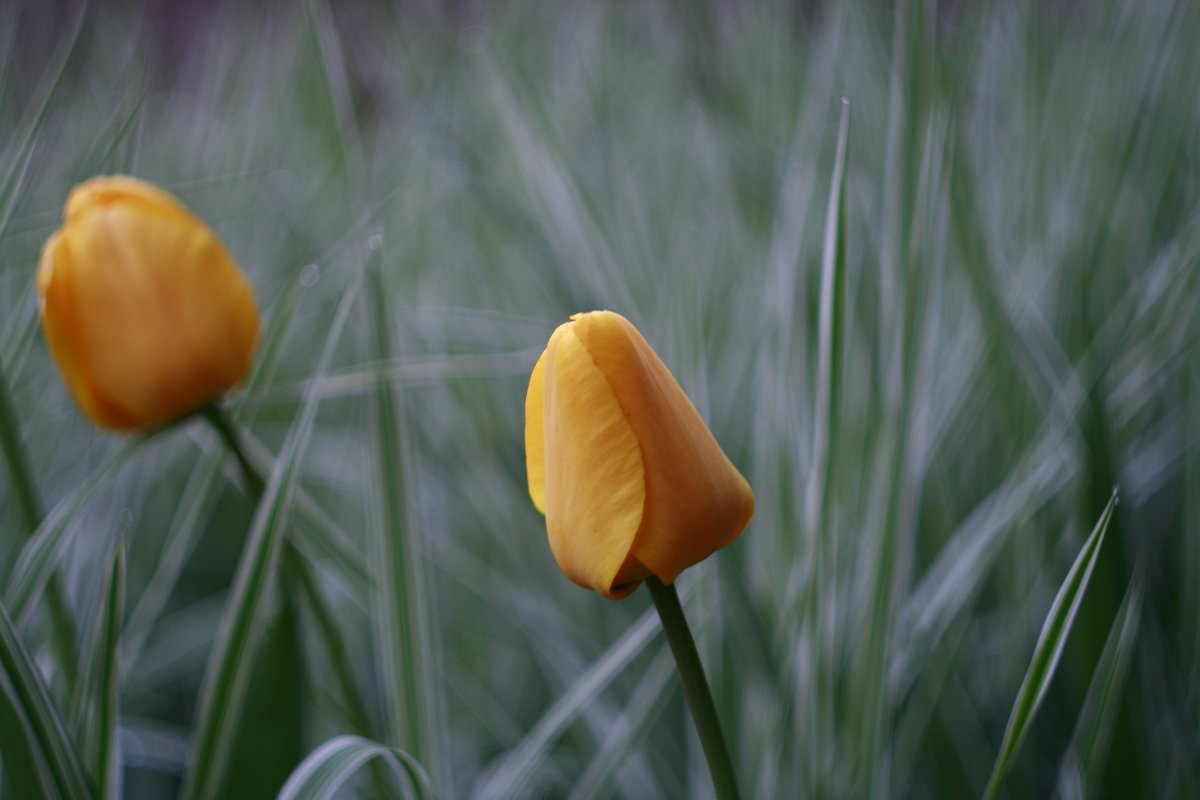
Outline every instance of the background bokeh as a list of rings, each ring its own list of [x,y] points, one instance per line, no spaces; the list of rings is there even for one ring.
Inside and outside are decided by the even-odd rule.
[[[225,796],[270,797],[299,759],[328,737],[353,730],[420,757],[443,797],[703,797],[707,772],[644,591],[616,604],[570,584],[556,568],[524,483],[522,402],[528,373],[554,327],[575,311],[610,307],[633,320],[671,368],[757,493],[757,514],[740,540],[679,580],[747,797],[967,797],[982,793],[1051,601],[1115,486],[1120,500],[1054,679],[1002,791],[1013,797],[1197,797],[1200,783],[1200,4],[1188,2],[673,2],[311,3],[4,3],[0,8],[0,371],[43,506],[71,514],[57,575],[80,631],[81,664],[113,544],[123,540],[129,558],[120,706],[127,797],[173,797],[188,757],[198,691],[254,509],[214,436],[198,421],[143,441],[91,429],[68,397],[38,330],[34,270],[71,185],[97,173],[132,173],[171,190],[218,232],[253,280],[268,329],[255,377],[229,400],[262,457],[281,448],[306,396],[318,403],[287,514],[289,544],[273,587]],[[849,114],[832,373],[818,372],[821,264],[841,113]],[[406,628],[383,630],[377,593],[385,537],[401,537]],[[0,466],[0,586],[29,538]],[[393,666],[415,681],[423,710],[415,733],[396,730],[387,706]],[[65,710],[38,605],[21,628]],[[383,652],[392,644],[411,659],[396,666]]]

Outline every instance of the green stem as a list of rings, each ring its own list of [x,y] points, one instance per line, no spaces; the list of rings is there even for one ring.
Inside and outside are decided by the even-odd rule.
[[[17,416],[6,381],[0,373],[0,448],[5,456],[19,514],[28,539],[36,533],[44,517],[24,445],[20,437]],[[78,675],[78,657],[76,653],[76,631],[62,590],[56,578],[52,577],[45,587],[45,600],[50,629],[50,641],[69,696],[73,693]]]
[[[266,482],[264,478],[253,466],[248,459],[234,425],[218,404],[212,403],[202,408],[199,412],[205,419],[219,434],[238,461],[246,483],[256,501],[261,498],[265,490]]]
[[[718,800],[737,800],[739,796],[732,764],[701,662],[674,585],[665,585],[652,575],[646,582],[661,620],[681,677],[687,702],[693,718],[710,771]]]

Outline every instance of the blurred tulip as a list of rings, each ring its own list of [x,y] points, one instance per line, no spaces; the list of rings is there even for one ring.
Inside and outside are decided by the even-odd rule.
[[[536,507],[546,515],[550,544],[558,565],[571,580],[615,600],[625,596],[652,574],[668,585],[684,569],[734,541],[753,515],[754,499],[748,483],[729,461],[685,393],[643,337],[629,321],[615,312],[598,311],[575,315],[555,331],[531,375],[526,402],[526,459],[530,494]]]
[[[172,422],[220,395],[249,372],[260,323],[257,304],[249,281],[216,235],[173,196],[146,182],[126,176],[96,177],[75,187],[66,202],[63,226],[44,243],[37,279],[42,323],[51,351],[75,400],[94,423],[109,429],[131,429],[153,427]]]

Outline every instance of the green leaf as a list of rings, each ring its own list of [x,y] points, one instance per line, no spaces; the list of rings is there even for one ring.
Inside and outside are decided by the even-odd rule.
[[[93,797],[82,766],[32,658],[22,643],[5,607],[0,604],[0,691],[5,697],[0,711],[9,711],[14,719],[0,718],[6,733],[0,744],[8,743],[8,734],[19,729],[25,745],[5,754],[5,763],[32,755],[41,797],[70,800]],[[14,771],[12,776],[27,780],[29,775]]]
[[[374,758],[379,758],[410,784],[412,798],[433,798],[427,775],[419,763],[404,751],[388,747],[357,736],[342,735],[329,740],[312,752],[292,774],[278,795],[276,800],[327,800],[335,797],[342,786],[361,766]]]
[[[993,770],[983,797],[990,799],[995,796],[1051,682],[1102,546],[1117,500],[1117,495],[1114,491],[1101,516],[1062,583],[1046,617],[1027,672],[1018,693]]]
[[[5,674],[0,673],[0,763],[3,779],[0,783],[0,797],[32,798],[44,797],[53,792],[53,785],[49,771],[40,754],[35,748],[36,739],[28,720],[16,703],[17,699],[14,691]]]
[[[303,638],[296,602],[285,581],[279,594],[281,606],[264,633],[248,688],[242,722],[238,727],[230,760],[229,777],[221,798],[253,800],[274,796],[303,757],[306,701],[306,670]]]
[[[1067,785],[1079,786],[1081,796],[1089,796],[1085,789],[1101,779],[1113,729],[1120,706],[1120,701],[1134,653],[1142,607],[1144,580],[1143,574],[1139,569],[1130,585],[1114,620],[1094,673],[1069,746],[1059,771],[1059,792],[1068,797]]]
[[[374,739],[370,715],[360,693],[343,631],[339,626],[322,588],[297,550],[289,549],[285,554],[287,573],[298,585],[307,609],[313,617],[315,635],[321,643],[320,651],[324,654],[333,673],[335,683],[341,695],[339,704],[344,711],[345,721],[354,733],[366,739]],[[370,766],[371,778],[378,797],[387,797],[390,793],[383,770],[377,762]]]

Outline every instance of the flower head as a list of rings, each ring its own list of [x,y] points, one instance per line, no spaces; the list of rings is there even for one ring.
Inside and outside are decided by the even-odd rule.
[[[125,176],[96,177],[75,187],[67,199],[62,227],[50,236],[43,248],[37,278],[42,323],[52,353],[75,400],[92,422],[111,429],[136,429],[166,424],[205,404],[241,380],[249,370],[259,329],[259,309],[247,278],[216,235],[173,196],[144,181]]]
[[[650,575],[671,584],[680,572],[733,541],[752,518],[754,497],[746,480],[731,463],[674,377],[634,326],[622,316],[607,310],[575,315],[555,331],[531,375],[526,402],[526,458],[530,496],[546,518],[550,544],[557,563],[570,580],[614,599],[625,597]]]

